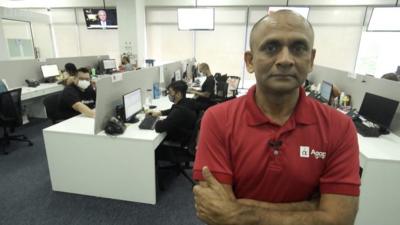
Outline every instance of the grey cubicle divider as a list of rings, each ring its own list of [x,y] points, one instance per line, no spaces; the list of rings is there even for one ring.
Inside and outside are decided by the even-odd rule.
[[[95,126],[94,130],[96,134],[104,130],[106,124],[109,119],[114,115],[115,109],[117,105],[122,103],[122,95],[141,87],[142,95],[142,101],[144,104],[146,89],[151,89],[154,82],[159,82],[159,67],[153,67],[151,68],[146,68],[139,70],[122,73],[123,79],[120,81],[112,82],[111,76],[103,78],[98,80],[96,87],[97,87],[96,110]]]
[[[56,58],[52,58],[46,59],[46,64],[56,64],[60,70],[64,69],[64,65],[67,63],[73,63],[75,64],[77,68],[84,67],[90,67],[97,66],[98,62],[104,59],[108,59],[110,57],[107,55],[102,55],[100,56],[90,56],[74,57]]]
[[[164,80],[165,86],[168,86],[170,84],[175,71],[180,70],[182,74],[182,65],[181,61],[176,61],[178,62],[174,62],[163,65],[164,73]]]
[[[27,79],[33,79],[38,80],[43,78],[42,73],[40,67],[43,63],[35,59],[29,60],[16,60],[0,61],[0,79],[6,79],[7,83],[9,87],[19,87],[26,84],[25,81]]]
[[[328,81],[335,84],[342,91],[351,95],[351,99],[354,107],[359,108],[366,92],[369,92],[377,95],[395,100],[400,102],[400,82],[391,81],[362,75],[357,75],[356,79],[348,77],[348,72],[326,67],[315,65],[313,72],[309,75],[310,80],[316,83],[320,83],[324,80]],[[396,114],[392,122],[391,127],[392,132],[400,136],[400,107],[397,108]]]
[[[9,87],[18,87],[26,85],[25,80],[30,79],[41,80],[43,77],[40,65],[50,64],[54,64],[58,65],[59,69],[63,69],[65,64],[69,62],[73,63],[78,67],[93,66],[97,65],[98,61],[109,58],[106,54],[101,56],[89,56],[79,57],[57,58],[48,58],[45,62],[41,62],[36,59],[24,60],[14,60],[0,61],[0,78],[6,80]]]

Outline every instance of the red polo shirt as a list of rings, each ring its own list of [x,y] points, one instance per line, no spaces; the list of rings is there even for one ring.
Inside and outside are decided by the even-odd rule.
[[[231,185],[237,198],[245,198],[270,202],[294,202],[308,200],[314,193],[324,193],[358,196],[360,183],[359,172],[359,152],[356,131],[350,118],[330,107],[322,104],[306,96],[303,88],[299,89],[300,95],[296,108],[286,123],[282,126],[275,124],[266,116],[256,104],[254,95],[256,89],[254,85],[246,95],[208,109],[204,116],[202,121],[197,153],[194,165],[193,178],[197,180],[202,180],[201,168],[207,165],[215,177],[222,183]],[[275,142],[275,147],[270,145]]]

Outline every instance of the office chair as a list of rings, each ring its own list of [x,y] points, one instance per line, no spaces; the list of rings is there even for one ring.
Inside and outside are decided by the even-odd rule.
[[[228,88],[228,92],[227,97],[228,99],[233,98],[235,98],[238,93],[238,89],[240,82],[241,78],[237,76],[228,76],[228,78],[227,82],[229,86]]]
[[[6,92],[0,93],[0,126],[3,127],[3,135],[0,139],[4,154],[8,154],[5,148],[5,145],[9,145],[11,141],[27,142],[31,147],[34,144],[24,135],[10,135],[9,130],[13,133],[14,129],[22,125],[23,123],[22,115],[21,110],[21,88],[17,89],[11,90]]]
[[[196,151],[198,134],[200,129],[201,120],[204,113],[202,110],[198,115],[194,128],[190,136],[189,140],[185,143],[170,142],[168,141],[162,143],[162,148],[159,150],[164,152],[163,156],[158,158],[157,160],[166,161],[173,165],[160,167],[157,163],[157,171],[166,170],[171,170],[176,171],[177,175],[182,174],[193,186],[195,183],[191,177],[187,173],[184,169],[192,169],[191,163],[194,162]],[[165,184],[159,180],[158,182],[160,190],[165,190]]]
[[[43,102],[45,106],[47,117],[51,120],[53,124],[55,124],[63,120],[63,119],[59,113],[59,104],[62,92],[60,92],[49,96],[45,98]]]
[[[216,83],[216,93],[212,100],[213,101],[216,103],[219,103],[225,101],[226,97],[227,99],[228,87],[228,82],[227,84],[226,80],[218,80]]]

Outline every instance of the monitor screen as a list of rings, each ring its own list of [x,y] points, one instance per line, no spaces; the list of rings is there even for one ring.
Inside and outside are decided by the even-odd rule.
[[[125,111],[125,120],[127,120],[127,121],[133,116],[142,110],[142,104],[141,93],[141,89],[137,89],[123,96],[123,103]]]
[[[391,99],[372,94],[367,92],[364,97],[359,112],[360,115],[384,128],[389,128],[389,127],[397,109],[399,102]]]
[[[398,7],[374,7],[368,24],[367,31],[400,31],[400,23],[397,22],[400,20],[400,8]]]
[[[178,29],[181,30],[214,30],[214,8],[179,8],[178,11]]]
[[[118,28],[117,19],[117,13],[115,8],[109,8],[103,9],[97,8],[87,8],[83,9],[86,25],[88,29],[116,29]]]
[[[102,61],[104,62],[103,63],[104,69],[108,70],[112,69],[116,69],[116,63],[115,59],[106,59]]]
[[[332,92],[332,84],[325,81],[323,81],[321,85],[320,91],[320,95],[323,101],[329,102]]]
[[[42,65],[41,68],[43,75],[44,78],[50,78],[48,77],[58,76],[60,73],[57,65]]]

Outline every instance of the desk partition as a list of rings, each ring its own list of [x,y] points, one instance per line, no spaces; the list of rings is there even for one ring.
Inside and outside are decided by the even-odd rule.
[[[153,82],[158,82],[159,78],[159,67],[153,67],[140,70],[124,72],[125,73],[111,75],[108,77],[101,79],[97,82],[96,112],[95,125],[94,130],[96,134],[103,130],[108,120],[114,115],[116,106],[122,103],[122,96],[127,93],[132,91],[138,88],[140,88],[142,92],[142,102],[144,102],[146,89],[152,89]],[[113,81],[112,76],[121,77],[123,78],[118,81]]]
[[[87,56],[79,57],[57,58],[48,58],[45,62],[41,62],[35,59],[29,60],[14,60],[0,61],[0,69],[1,67],[0,76],[1,79],[6,79],[8,86],[13,88],[17,87],[26,86],[25,80],[28,79],[41,80],[43,77],[41,69],[41,65],[50,64],[56,64],[60,70],[64,69],[64,65],[70,62],[75,64],[77,68],[82,67],[90,67],[97,66],[98,62],[104,59],[110,58],[106,55],[99,56]]]
[[[103,60],[104,59],[109,59],[109,55],[102,55],[98,56],[90,56],[74,57],[54,58],[52,58],[46,59],[46,64],[56,64],[61,71],[62,68],[63,70],[66,63],[74,63],[77,68],[84,67],[97,67],[98,62]]]
[[[342,91],[346,93],[351,95],[351,99],[353,107],[359,109],[363,99],[366,92],[369,92],[377,95],[395,100],[400,102],[400,82],[396,82],[362,75],[358,75],[355,79],[348,77],[348,72],[330,68],[322,66],[315,66],[313,71],[308,78],[315,83],[320,83],[324,80],[334,84]],[[392,132],[399,136],[400,136],[400,107],[398,107],[390,128]]]
[[[182,63],[191,62],[194,60],[192,59],[187,60],[179,61],[163,65],[162,67],[158,66],[156,67],[144,68],[140,70],[129,71],[119,74],[114,74],[104,78],[100,79],[97,83],[96,114],[94,132],[96,134],[103,130],[107,122],[115,113],[115,109],[117,105],[122,104],[122,96],[127,93],[139,88],[142,90],[142,101],[144,104],[146,95],[145,93],[147,89],[152,89],[154,83],[160,82],[160,68],[164,68],[164,77],[165,85],[169,85],[173,75],[176,70],[182,70]],[[122,76],[121,81],[117,78],[114,80],[111,76]]]
[[[45,64],[36,60],[10,60],[8,61],[0,61],[0,78],[5,79],[7,83],[10,88],[19,87],[25,85],[25,79],[33,79],[37,80],[42,79],[41,65]]]

